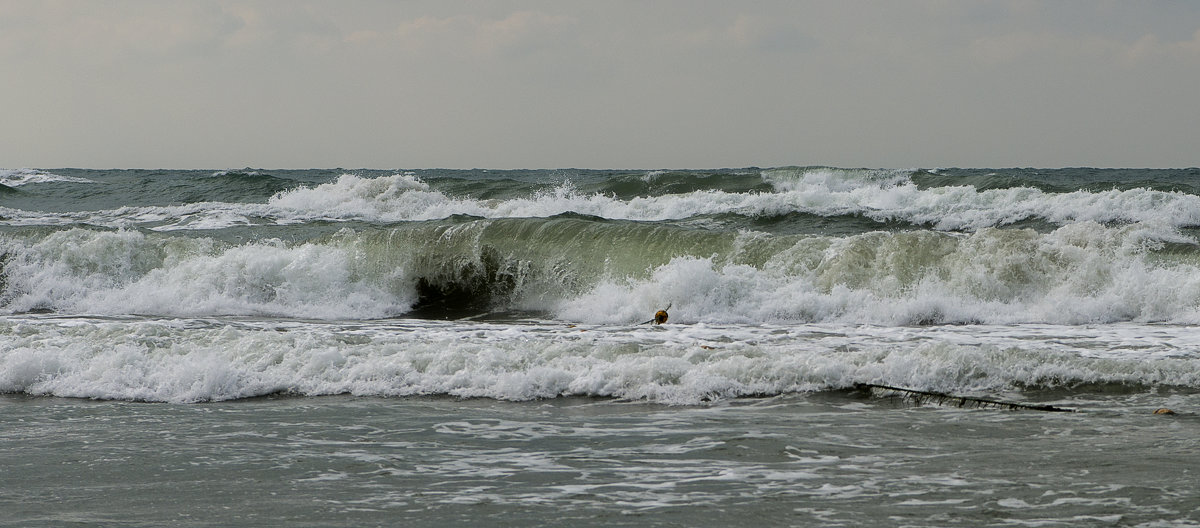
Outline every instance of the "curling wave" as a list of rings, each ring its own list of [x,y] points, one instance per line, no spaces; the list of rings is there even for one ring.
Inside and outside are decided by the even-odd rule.
[[[870,232],[848,236],[776,235],[750,231],[716,231],[654,223],[616,221],[570,214],[547,218],[482,218],[464,217],[359,230],[343,229],[334,234],[295,242],[272,239],[236,243],[205,237],[179,237],[134,231],[78,229],[0,236],[3,269],[0,304],[6,312],[183,315],[254,315],[330,319],[370,319],[408,314],[453,318],[514,311],[553,316],[574,322],[619,324],[639,321],[659,307],[674,302],[673,321],[693,323],[820,322],[893,324],[1008,323],[1200,322],[1200,248],[1178,232],[1136,224],[1108,226],[1092,222],[1075,223],[1044,233],[1029,229],[985,229],[971,233],[924,231]]]

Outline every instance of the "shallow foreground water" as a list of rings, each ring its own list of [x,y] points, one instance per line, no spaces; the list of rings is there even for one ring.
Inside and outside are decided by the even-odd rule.
[[[1200,524],[1200,492],[1196,491],[1200,422],[1194,415],[1163,416],[1107,409],[1154,395],[1118,394],[1075,401],[1087,410],[1071,414],[932,406],[850,391],[731,400],[705,406],[675,407],[598,398],[569,398],[521,403],[440,397],[271,397],[203,404],[136,403],[12,395],[0,397],[0,506],[3,526],[480,526],[574,525],[579,526],[1089,526],[1194,526]]]

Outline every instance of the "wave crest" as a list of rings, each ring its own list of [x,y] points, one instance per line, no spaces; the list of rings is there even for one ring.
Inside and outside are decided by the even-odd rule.
[[[25,169],[0,169],[0,185],[10,187],[17,187],[30,184],[36,184],[62,182],[73,183],[96,183],[95,181],[83,178],[59,175],[41,170],[24,168]]]

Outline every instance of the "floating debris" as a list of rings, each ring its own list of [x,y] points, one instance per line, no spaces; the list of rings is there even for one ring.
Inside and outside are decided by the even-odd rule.
[[[653,324],[658,325],[665,324],[668,319],[668,311],[672,305],[670,302],[665,309],[658,310],[654,315],[653,319],[647,321],[640,324]]]

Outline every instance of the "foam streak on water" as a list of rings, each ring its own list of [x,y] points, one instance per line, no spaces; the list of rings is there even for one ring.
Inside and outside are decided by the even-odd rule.
[[[6,512],[0,526],[33,526],[83,522],[123,524],[321,526],[330,524],[436,526],[488,523],[520,525],[566,523],[583,526],[766,525],[871,525],[882,521],[924,526],[1088,525],[1192,526],[1200,513],[1185,457],[1195,449],[1192,422],[1139,420],[1109,412],[1071,415],[899,406],[858,398],[787,396],[683,408],[589,399],[568,399],[514,404],[490,400],[335,398],[273,398],[221,404],[160,406],[72,400],[0,398],[8,441],[23,448],[0,450],[0,485],[12,492],[0,497]],[[54,497],[54,507],[39,507],[47,497]]]

